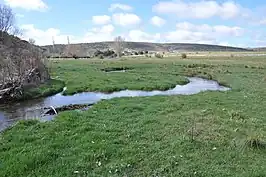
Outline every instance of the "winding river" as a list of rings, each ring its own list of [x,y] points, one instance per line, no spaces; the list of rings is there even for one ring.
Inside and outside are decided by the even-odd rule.
[[[31,100],[10,105],[2,105],[0,108],[0,132],[20,120],[33,119],[37,118],[43,121],[47,121],[52,120],[54,116],[43,116],[44,110],[43,108],[53,106],[54,108],[74,104],[95,104],[101,100],[122,97],[141,97],[145,96],[168,95],[189,95],[196,94],[203,91],[227,91],[231,89],[220,85],[215,81],[209,80],[193,77],[188,78],[190,82],[185,85],[176,85],[175,88],[164,91],[160,91],[156,90],[152,91],[125,90],[111,93],[110,94],[97,92],[85,92],[69,96],[64,96],[60,93],[46,98]]]

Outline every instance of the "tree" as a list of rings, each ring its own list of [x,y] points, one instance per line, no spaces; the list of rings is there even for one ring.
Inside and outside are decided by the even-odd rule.
[[[124,49],[124,43],[125,39],[120,36],[119,36],[115,38],[114,41],[114,48],[118,57],[121,57],[122,55],[122,53]]]
[[[3,32],[9,32],[14,29],[15,20],[15,16],[11,8],[5,5],[1,5],[0,3],[0,31]]]
[[[35,45],[35,41],[32,37],[31,39],[30,37],[29,42],[31,45]]]

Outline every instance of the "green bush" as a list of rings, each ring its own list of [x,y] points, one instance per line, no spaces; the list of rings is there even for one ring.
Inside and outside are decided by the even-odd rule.
[[[186,59],[187,58],[187,54],[183,53],[182,53],[181,57],[182,59]]]

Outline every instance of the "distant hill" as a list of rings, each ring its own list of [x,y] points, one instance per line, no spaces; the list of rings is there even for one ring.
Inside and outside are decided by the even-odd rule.
[[[178,43],[157,43],[137,42],[125,42],[125,46],[126,50],[131,51],[143,51],[164,52],[169,52],[178,51],[182,52],[195,51],[228,51],[233,52],[231,51],[237,52],[250,51],[254,51],[251,49],[240,48],[234,47],[224,46],[214,45],[200,44]],[[63,55],[68,49],[73,51],[74,50],[77,55],[83,55],[81,56],[91,55],[97,50],[102,50],[113,49],[114,42],[97,42],[95,43],[87,43],[73,44],[67,45],[61,44],[57,44],[54,46],[51,45],[41,46],[46,49],[47,53],[52,54]]]
[[[265,52],[266,51],[266,47],[260,47],[258,48],[253,48],[253,50],[261,52]]]

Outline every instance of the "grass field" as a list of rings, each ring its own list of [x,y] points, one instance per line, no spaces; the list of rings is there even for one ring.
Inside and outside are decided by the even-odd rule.
[[[59,80],[52,79],[41,85],[37,87],[32,87],[28,89],[25,89],[25,91],[22,99],[20,100],[25,100],[38,98],[43,97],[50,96],[59,92],[63,90],[64,86],[64,82]]]
[[[158,89],[163,90],[173,87],[177,84],[185,84],[187,80],[185,76],[199,76],[216,80],[222,84],[230,86],[233,90],[226,92],[204,92],[196,95],[186,96],[163,96],[128,98],[118,98],[99,102],[86,112],[71,111],[62,113],[52,122],[41,123],[36,121],[22,122],[0,135],[0,176],[8,177],[27,176],[175,176],[190,176],[209,177],[214,176],[263,177],[266,173],[266,125],[266,104],[265,100],[266,92],[266,57],[220,57],[204,59],[199,57],[184,59],[170,57],[162,59],[146,58],[115,60],[77,60],[53,61],[52,76],[64,81],[68,89],[66,94],[71,94],[83,91],[100,91],[107,92],[124,89],[138,89],[147,90]],[[130,68],[126,73],[105,73],[100,69],[109,68],[126,68]]]

